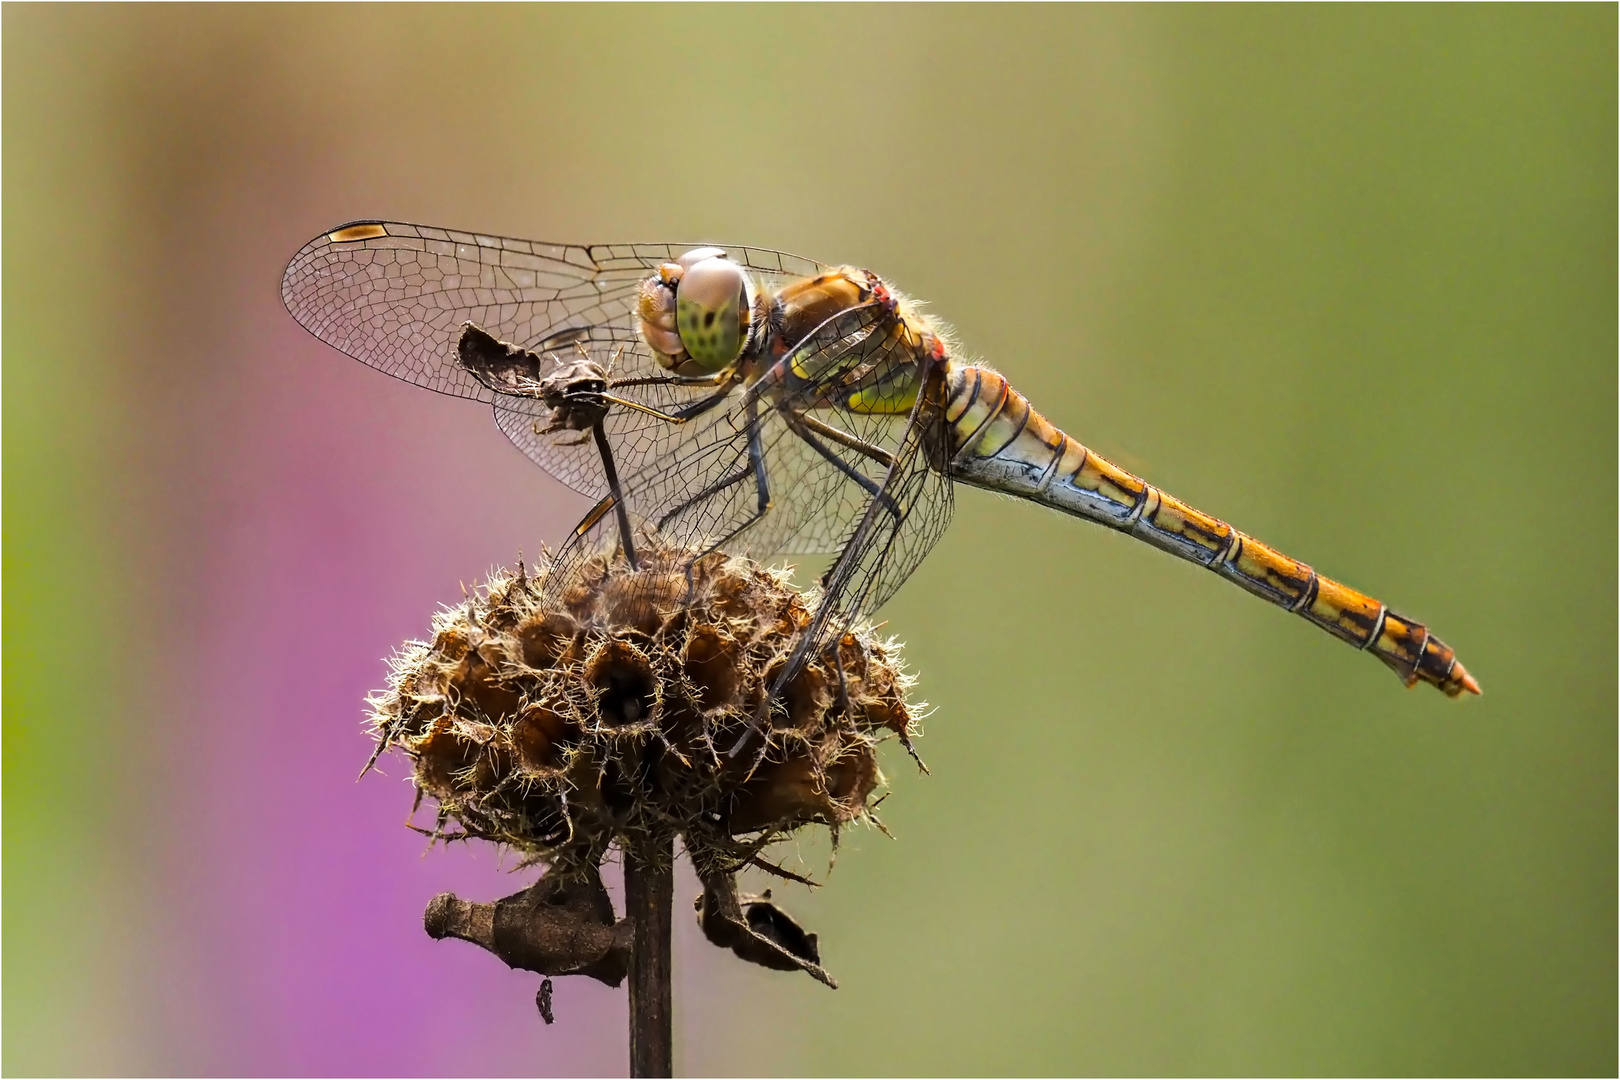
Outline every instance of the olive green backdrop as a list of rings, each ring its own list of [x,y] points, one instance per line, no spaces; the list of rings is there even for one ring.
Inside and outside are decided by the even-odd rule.
[[[365,753],[358,698],[383,675],[379,658],[489,565],[560,537],[584,506],[509,450],[481,410],[390,382],[304,336],[279,308],[280,266],[305,239],[350,218],[381,216],[554,240],[715,239],[870,266],[923,299],[1059,425],[1184,499],[1431,624],[1485,685],[1484,698],[1452,703],[1190,565],[1080,522],[964,488],[948,535],[885,613],[935,706],[921,744],[931,777],[888,754],[890,831],[849,835],[824,889],[778,893],[821,937],[840,990],[730,962],[678,920],[677,1061],[684,1072],[940,1074],[1140,1073],[1611,1074],[1616,1070],[1616,12],[1614,7],[6,7],[4,11],[4,1068],[5,1072],[608,1073],[624,1068],[622,998],[560,982],[555,1029],[533,1017],[533,983],[483,956],[420,940],[419,909],[441,887],[489,897],[518,886],[487,854],[431,851],[397,825],[409,801],[398,779],[350,783]],[[807,838],[802,851],[821,878],[826,845]]]

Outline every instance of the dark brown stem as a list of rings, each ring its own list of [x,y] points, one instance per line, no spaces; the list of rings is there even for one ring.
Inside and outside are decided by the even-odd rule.
[[[673,885],[673,839],[664,839],[653,850],[625,854],[626,916],[634,928],[629,981],[630,1077],[671,1077],[673,1072],[671,973],[672,969],[671,920]]]

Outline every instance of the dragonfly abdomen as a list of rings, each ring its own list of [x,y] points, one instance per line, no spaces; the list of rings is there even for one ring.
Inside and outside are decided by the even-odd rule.
[[[1049,422],[996,372],[977,366],[951,365],[945,418],[950,442],[949,467],[954,479],[1021,497],[1115,528],[1182,558],[1203,565],[1263,599],[1297,614],[1355,647],[1372,652],[1410,686],[1424,680],[1452,697],[1480,689],[1452,651],[1422,624],[1390,610],[1378,600],[1324,576],[1225,523],[1191,507],[1099,456]]]

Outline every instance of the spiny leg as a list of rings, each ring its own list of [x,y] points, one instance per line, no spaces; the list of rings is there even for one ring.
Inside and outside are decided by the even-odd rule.
[[[895,459],[893,454],[874,444],[818,419],[807,412],[799,410],[792,410],[791,415],[794,419],[819,435],[864,455],[886,468],[891,467]]]
[[[632,377],[624,379],[609,379],[608,389],[616,389],[626,387],[651,386],[718,386],[727,384],[735,378],[734,369],[727,369],[716,373],[696,376],[662,375]]]
[[[738,535],[762,519],[771,509],[771,498],[756,403],[751,401],[747,404],[749,465],[722,482],[722,487],[738,483],[752,475],[755,483],[757,499],[755,512],[742,523],[712,544],[687,564],[686,575],[689,600],[695,587],[693,569],[702,558],[722,548]],[[673,511],[661,520],[660,527],[677,511]]]
[[[812,434],[811,426],[805,422],[812,419],[803,414],[784,410],[783,415],[790,428],[805,442],[846,477],[864,490],[872,498],[878,500],[897,520],[903,517],[895,500],[881,489],[879,484],[846,462]],[[829,426],[816,421],[816,428],[824,433],[833,432],[851,441],[844,444],[860,443],[874,453],[882,456],[875,459],[888,466],[892,465],[893,457],[880,449]]]
[[[625,380],[608,384],[610,389],[641,385],[712,385],[717,387],[715,392],[673,411],[667,411],[610,393],[599,395],[606,401],[675,424],[682,424],[709,411],[725,400],[730,393],[736,374],[734,369],[717,376],[683,382],[652,378]]]

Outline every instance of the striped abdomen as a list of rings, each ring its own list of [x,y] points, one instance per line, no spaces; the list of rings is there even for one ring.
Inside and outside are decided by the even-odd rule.
[[[1094,453],[1047,421],[998,374],[985,368],[953,365],[949,373],[946,418],[950,441],[949,468],[957,480],[1026,498],[1116,528],[1183,558],[1205,566],[1268,601],[1294,612],[1360,649],[1372,651],[1409,686],[1425,680],[1454,698],[1464,691],[1479,694],[1479,687],[1450,649],[1421,624],[1388,609],[1381,602],[1324,576],[1222,522],[1186,505]]]

